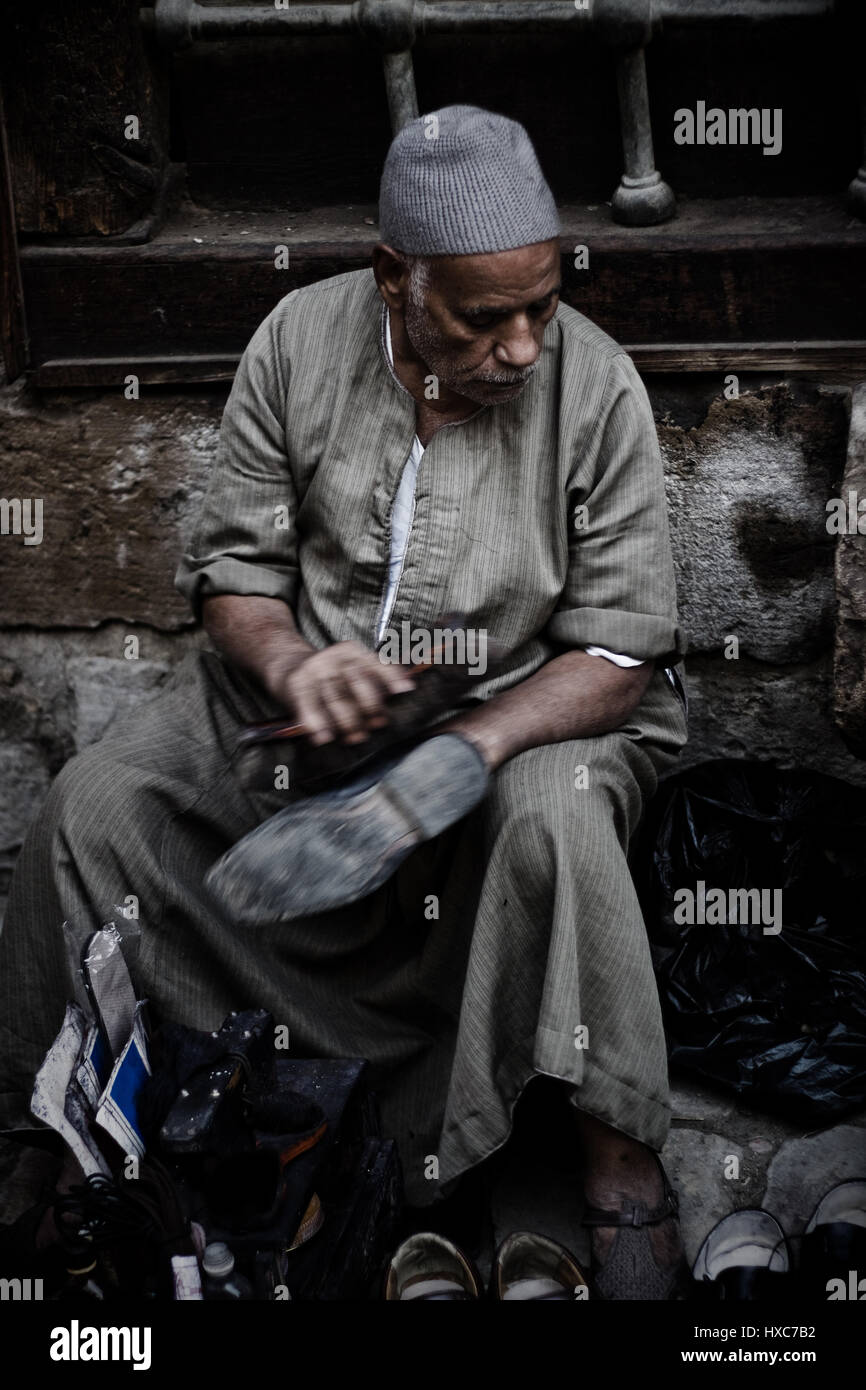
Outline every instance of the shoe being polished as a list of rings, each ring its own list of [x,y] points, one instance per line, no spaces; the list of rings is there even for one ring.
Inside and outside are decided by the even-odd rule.
[[[566,1301],[585,1300],[590,1296],[588,1281],[573,1255],[563,1246],[544,1236],[526,1232],[514,1232],[504,1240],[496,1254],[492,1279],[492,1297],[502,1301]]]
[[[484,760],[470,741],[455,733],[431,736],[407,754],[389,757],[346,786],[292,803],[244,837],[215,864],[205,877],[205,885],[231,919],[242,925],[261,925],[315,914],[345,906],[366,896],[388,880],[416,846],[433,838],[471,811],[486,795],[490,779]]]
[[[441,634],[434,642],[432,665],[404,667],[413,680],[411,690],[387,697],[387,726],[369,731],[363,744],[347,744],[338,739],[322,745],[311,745],[303,726],[287,716],[245,726],[238,736],[234,757],[235,769],[243,785],[252,790],[272,790],[275,764],[284,764],[290,771],[290,786],[302,795],[311,796],[332,790],[360,775],[370,764],[378,762],[391,750],[404,756],[417,743],[435,734],[435,723],[473,699],[473,688],[481,681],[488,681],[504,668],[510,654],[508,648],[488,635],[483,668],[474,668],[467,662],[465,641],[462,659],[456,659],[453,646],[445,647],[446,640],[457,640],[459,658],[459,639],[465,631],[465,616],[452,612],[435,618],[431,632]]]
[[[413,1235],[403,1242],[391,1258],[385,1277],[384,1299],[391,1301],[480,1301],[483,1293],[482,1281],[472,1261],[452,1242],[442,1235],[426,1232]]]

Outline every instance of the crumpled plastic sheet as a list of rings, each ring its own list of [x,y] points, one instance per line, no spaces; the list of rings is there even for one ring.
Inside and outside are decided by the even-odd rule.
[[[673,1066],[728,1089],[756,1107],[781,1113],[806,1126],[826,1124],[866,1103],[866,791],[812,772],[783,772],[761,763],[715,762],[686,772],[664,783],[651,806],[631,862],[645,914]],[[768,906],[781,889],[781,930],[765,934],[763,921],[687,925],[675,920],[677,889],[697,890],[701,880],[709,888],[764,888]]]

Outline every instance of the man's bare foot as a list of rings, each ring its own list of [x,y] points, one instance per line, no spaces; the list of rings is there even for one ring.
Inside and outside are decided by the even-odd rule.
[[[658,1208],[664,1199],[664,1187],[660,1165],[651,1149],[587,1114],[578,1111],[578,1124],[585,1157],[584,1188],[587,1204],[608,1211],[621,1211],[632,1203],[640,1203],[650,1210]],[[672,1216],[645,1228],[655,1261],[661,1270],[674,1269],[684,1260],[678,1221]],[[619,1228],[614,1226],[593,1226],[590,1231],[593,1263],[604,1264]]]

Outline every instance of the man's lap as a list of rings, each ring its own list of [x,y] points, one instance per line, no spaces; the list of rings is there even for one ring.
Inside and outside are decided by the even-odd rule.
[[[468,957],[482,868],[479,839],[499,842],[519,873],[545,878],[545,863],[521,828],[527,817],[554,825],[557,859],[580,847],[584,861],[609,850],[626,873],[621,847],[623,815],[629,832],[662,767],[674,758],[681,725],[678,702],[659,674],[635,719],[618,733],[530,750],[499,769],[488,800],[471,819],[412,856],[391,884],[330,922],[283,923],[248,938],[221,922],[214,905],[204,904],[199,886],[206,867],[222,850],[282,804],[280,794],[249,795],[238,783],[230,762],[238,726],[273,712],[213,654],[203,652],[185,660],[170,688],[72,761],[59,777],[22,858],[0,947],[12,1033],[30,991],[45,974],[48,940],[57,959],[60,922],[83,903],[84,886],[97,899],[86,903],[95,924],[132,893],[139,902],[146,986],[169,1015],[198,1026],[212,1026],[227,1008],[263,1002],[273,1007],[299,999],[300,1045],[314,1051],[377,1053],[383,1066],[401,1054],[384,1035],[377,1047],[376,1019],[403,1037],[404,1051],[416,1052],[460,1013],[460,963]],[[438,892],[452,923],[436,934],[425,914],[425,903]],[[581,767],[586,769],[588,787],[579,787]],[[352,1002],[343,1019],[341,998]]]

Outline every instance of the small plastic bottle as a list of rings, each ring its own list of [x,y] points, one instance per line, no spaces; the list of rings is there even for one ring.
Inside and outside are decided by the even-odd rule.
[[[235,1270],[235,1258],[228,1245],[222,1242],[214,1242],[207,1245],[202,1262],[202,1266],[205,1277],[203,1291],[205,1300],[245,1300],[254,1298],[254,1292],[251,1284],[244,1276]]]

